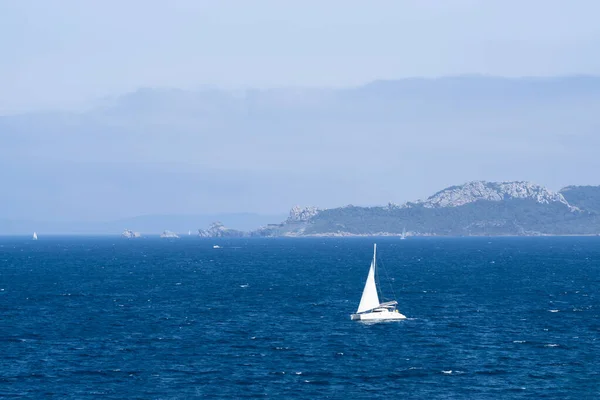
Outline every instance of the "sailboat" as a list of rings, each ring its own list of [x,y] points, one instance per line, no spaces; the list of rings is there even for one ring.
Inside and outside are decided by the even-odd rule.
[[[405,240],[406,238],[406,231],[404,227],[401,235],[400,240]]]
[[[371,263],[369,271],[360,302],[356,313],[351,315],[351,320],[374,321],[397,320],[407,319],[406,317],[397,310],[397,300],[380,303],[375,277],[376,271],[376,244],[374,244],[374,250],[373,259]]]
[[[38,240],[38,237],[36,232],[34,232],[33,235],[32,239],[34,240]]]

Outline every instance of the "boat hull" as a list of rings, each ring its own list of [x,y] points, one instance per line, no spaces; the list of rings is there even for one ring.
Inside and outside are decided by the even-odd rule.
[[[406,319],[406,316],[396,311],[394,312],[385,311],[381,312],[372,312],[357,314],[351,314],[351,320],[372,321],[382,321],[397,320],[401,320]]]

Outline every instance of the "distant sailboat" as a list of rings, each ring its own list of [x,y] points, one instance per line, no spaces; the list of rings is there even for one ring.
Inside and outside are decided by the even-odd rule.
[[[191,230],[188,231],[188,236],[192,235],[191,234]]]
[[[374,244],[374,252],[367,279],[363,291],[359,306],[355,314],[350,315],[352,320],[373,321],[396,320],[407,319],[403,314],[399,313],[396,307],[398,303],[395,300],[382,303],[380,303],[375,277],[376,271],[376,244]]]
[[[404,227],[400,238],[401,240],[405,240],[406,238],[406,231]]]
[[[38,237],[36,232],[34,232],[33,235],[32,239],[34,240],[38,240]]]

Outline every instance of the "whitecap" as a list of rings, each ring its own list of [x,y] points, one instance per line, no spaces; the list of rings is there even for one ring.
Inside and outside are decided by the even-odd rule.
[[[550,312],[555,313],[560,311],[556,309],[551,309],[553,310],[547,310]]]
[[[453,371],[451,370],[442,370],[441,372],[445,374],[452,374]]]
[[[514,340],[513,343],[526,343],[526,341],[524,340]]]
[[[559,347],[559,345],[557,344],[546,344],[545,347]]]

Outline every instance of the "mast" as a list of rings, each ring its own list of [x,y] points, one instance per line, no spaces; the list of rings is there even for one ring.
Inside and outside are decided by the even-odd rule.
[[[379,298],[382,298],[382,294],[380,290],[380,288],[378,284],[378,277],[376,269],[377,269],[376,250],[376,243],[374,243],[374,247],[373,262],[373,269],[374,281],[375,289],[378,295],[378,301],[380,301]]]
[[[376,265],[376,243],[374,243],[374,252],[373,259],[374,273],[375,275]]]

